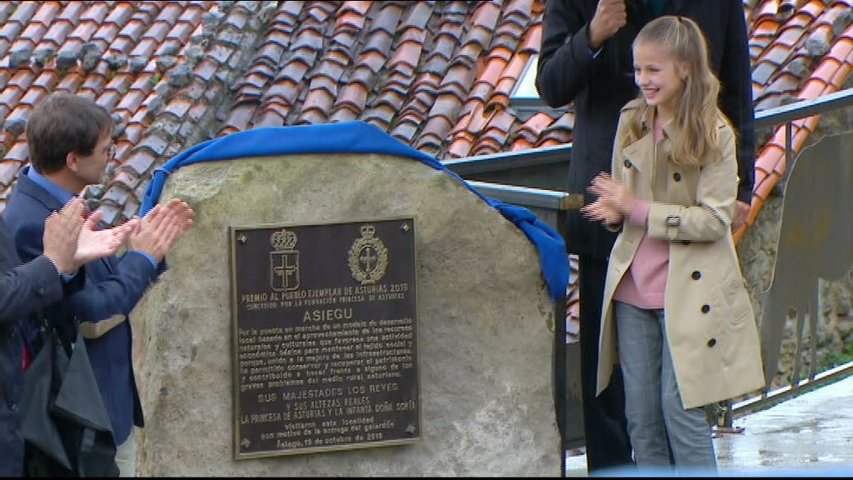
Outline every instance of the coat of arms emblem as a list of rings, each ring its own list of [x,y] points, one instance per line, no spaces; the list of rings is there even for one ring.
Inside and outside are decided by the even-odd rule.
[[[384,276],[388,261],[388,253],[387,249],[381,240],[375,236],[375,227],[372,225],[364,225],[360,227],[361,237],[356,240],[349,250],[349,266],[353,277],[363,285],[374,284]]]
[[[298,239],[294,232],[283,229],[273,233],[270,237],[270,242],[274,250],[270,254],[270,274],[271,288],[276,291],[290,291],[298,289],[300,284],[299,259],[299,252],[294,249]]]

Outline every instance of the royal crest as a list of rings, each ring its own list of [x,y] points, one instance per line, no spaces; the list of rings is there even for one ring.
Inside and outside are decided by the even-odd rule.
[[[273,233],[270,237],[270,242],[274,250],[270,255],[270,272],[271,288],[276,291],[290,291],[298,289],[300,284],[299,259],[299,252],[294,249],[298,240],[294,232],[283,229]]]
[[[349,250],[349,266],[353,277],[363,285],[374,284],[384,276],[388,261],[388,253],[387,249],[381,240],[375,236],[375,227],[372,225],[363,225],[360,230],[362,236],[356,240]]]

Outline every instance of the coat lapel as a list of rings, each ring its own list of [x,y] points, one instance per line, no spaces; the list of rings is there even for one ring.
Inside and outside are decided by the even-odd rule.
[[[643,111],[641,120],[644,132],[643,136],[626,146],[622,150],[623,158],[631,162],[632,166],[645,175],[651,176],[653,171],[654,157],[654,139],[652,126],[654,120],[653,109],[646,106]]]
[[[61,209],[63,205],[55,197],[35,183],[27,176],[30,166],[28,166],[19,174],[15,188],[19,189],[21,193],[34,199],[40,203],[46,208],[51,211],[55,211]]]

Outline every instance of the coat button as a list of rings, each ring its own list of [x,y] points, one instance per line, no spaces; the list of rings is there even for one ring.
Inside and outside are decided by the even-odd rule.
[[[39,287],[41,288],[38,288],[37,292],[40,296],[44,296],[46,293],[46,289],[43,287]]]
[[[13,412],[17,411],[17,405],[13,400],[9,400],[7,403],[9,410],[13,411]]]
[[[702,314],[703,313],[708,313],[710,310],[710,306],[706,304],[701,307]]]
[[[677,182],[681,180],[681,176],[679,172],[675,172],[673,175],[673,180]]]
[[[631,168],[632,166],[632,164],[630,160],[625,158],[624,163],[625,168]]]
[[[701,278],[701,273],[698,271],[693,271],[691,275],[692,279],[697,280]]]
[[[716,339],[714,338],[712,338],[708,340],[707,345],[709,347],[714,347],[716,343]]]

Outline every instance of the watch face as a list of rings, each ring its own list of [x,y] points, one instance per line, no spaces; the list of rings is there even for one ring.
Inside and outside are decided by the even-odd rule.
[[[666,223],[667,227],[678,227],[680,224],[680,217],[672,215],[671,215],[666,218]]]

